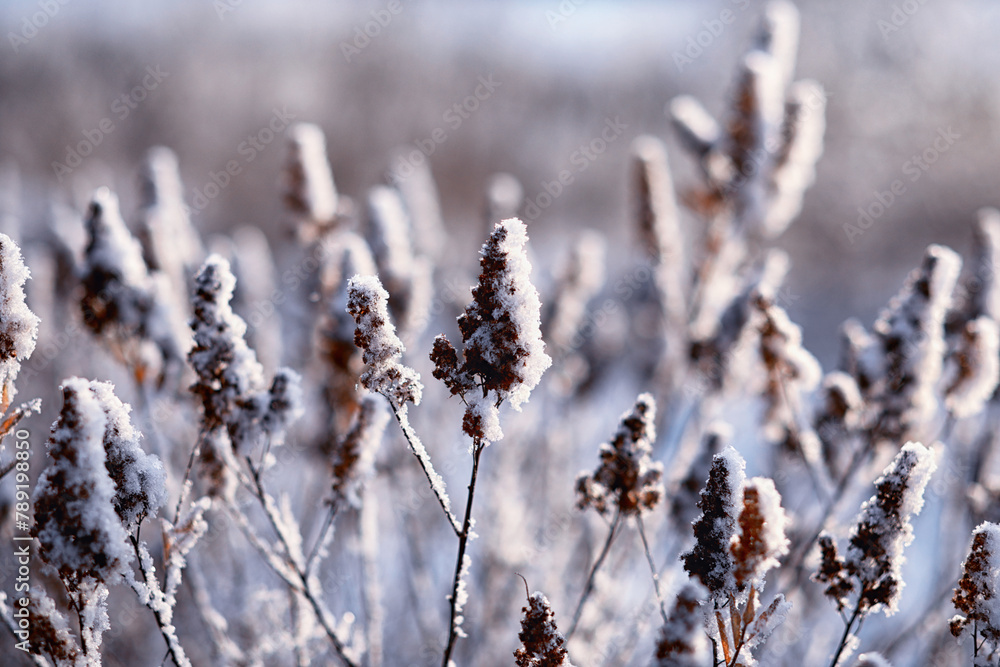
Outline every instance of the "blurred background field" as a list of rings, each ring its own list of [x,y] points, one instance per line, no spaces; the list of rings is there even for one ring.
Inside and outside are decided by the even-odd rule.
[[[248,223],[258,225],[274,240],[282,235],[278,178],[286,152],[284,140],[273,141],[250,160],[238,148],[281,108],[325,129],[338,190],[357,198],[385,177],[393,151],[444,129],[447,137],[429,157],[456,251],[474,250],[484,236],[483,186],[493,172],[511,172],[532,201],[570,162],[575,150],[599,135],[607,119],[619,117],[628,129],[531,223],[532,243],[544,270],[565,247],[567,227],[592,227],[610,234],[611,275],[628,261],[632,237],[627,206],[628,145],[640,133],[653,133],[677,146],[663,107],[674,96],[690,92],[720,116],[727,107],[736,61],[749,42],[763,4],[752,0],[732,2],[408,2],[355,54],[355,39],[387,2],[328,3],[296,2],[67,2],[43,22],[38,1],[5,1],[0,8],[4,39],[0,59],[0,156],[7,179],[19,172],[20,186],[5,188],[4,208],[24,219],[28,237],[58,201],[81,211],[94,186],[107,184],[120,193],[126,218],[136,209],[136,172],[146,148],[161,143],[177,151],[189,198],[234,159],[243,170],[193,217],[205,234]],[[806,345],[828,366],[835,356],[836,327],[849,314],[869,323],[931,241],[943,242],[965,252],[976,208],[1000,203],[995,185],[1000,127],[997,34],[1000,6],[983,0],[921,4],[894,25],[892,2],[800,1],[802,36],[797,76],[821,81],[828,95],[826,148],[800,218],[777,243],[792,255],[790,315],[803,325]],[[899,178],[907,191],[852,244],[843,227]],[[107,117],[114,127],[80,166],[59,181],[52,167]],[[961,137],[913,183],[902,165],[932,145],[940,129],[950,128]],[[501,85],[455,128],[443,117],[489,74]],[[120,97],[141,84],[149,66],[167,74],[126,116]],[[694,164],[677,149],[669,155],[680,192],[694,180]],[[706,45],[698,56],[678,66],[678,58],[699,35]],[[726,9],[735,19],[707,40],[706,23],[716,21]],[[45,24],[23,42],[10,36],[32,34],[25,21]]]

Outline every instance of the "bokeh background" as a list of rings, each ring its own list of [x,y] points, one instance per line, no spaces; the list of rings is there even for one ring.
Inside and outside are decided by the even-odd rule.
[[[388,2],[102,2],[69,0],[43,22],[38,0],[0,2],[0,157],[5,169],[4,207],[31,227],[45,220],[55,202],[81,210],[94,186],[107,183],[120,193],[126,217],[135,209],[137,170],[145,149],[158,143],[179,153],[183,181],[192,195],[230,160],[240,160],[244,170],[194,217],[206,233],[248,223],[258,225],[274,238],[281,234],[278,177],[286,152],[283,140],[274,141],[247,163],[239,144],[266,126],[276,107],[324,128],[338,190],[355,197],[385,178],[394,149],[427,138],[439,127],[448,135],[429,159],[441,193],[444,216],[457,250],[474,249],[483,239],[483,188],[490,174],[504,170],[518,177],[530,201],[569,163],[574,150],[599,134],[607,118],[619,117],[628,129],[532,222],[533,246],[543,264],[565,249],[567,227],[592,227],[609,233],[612,268],[627,261],[631,236],[627,200],[628,148],[631,137],[651,132],[676,145],[664,107],[677,94],[694,94],[719,117],[725,117],[737,59],[748,45],[762,7],[757,0],[624,2],[437,2],[400,0],[400,10],[366,42],[357,35]],[[983,0],[944,3],[804,0],[798,76],[819,80],[828,93],[826,149],[800,218],[777,243],[792,254],[790,314],[803,325],[806,343],[827,366],[834,360],[838,323],[852,314],[870,323],[930,242],[944,242],[966,252],[976,208],[1000,204],[996,188],[1000,49],[996,45],[1000,6]],[[903,179],[907,191],[852,244],[843,228],[896,179]],[[73,173],[58,179],[52,167],[106,117],[114,128]],[[480,76],[491,76],[502,85],[455,129],[445,121],[445,113],[475,90]],[[940,130],[950,128],[960,137],[914,183],[903,164],[932,145]],[[167,74],[123,119],[121,96],[141,84],[149,66]],[[678,149],[670,157],[679,189],[694,181],[694,164]],[[728,8],[735,19],[709,40],[704,30]],[[676,60],[700,34],[706,45],[690,63]]]

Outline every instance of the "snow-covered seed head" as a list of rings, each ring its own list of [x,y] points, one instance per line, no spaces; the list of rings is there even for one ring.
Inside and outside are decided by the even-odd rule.
[[[437,338],[431,357],[435,364],[434,377],[443,380],[453,393],[462,394],[468,405],[464,421],[464,431],[476,440],[488,442],[499,440],[503,435],[499,425],[498,408],[505,401],[518,410],[553,360],[545,353],[540,330],[540,301],[537,291],[530,281],[531,266],[526,256],[527,231],[523,222],[515,217],[499,222],[481,251],[481,272],[477,286],[473,288],[473,300],[457,320],[463,341],[463,360],[460,366],[453,346],[442,335]]]
[[[185,206],[177,156],[171,149],[163,146],[154,146],[146,154],[140,180],[142,207],[140,236],[143,240],[145,258],[150,269],[165,271],[179,288],[185,285],[187,267],[195,267],[200,260],[203,252],[200,239],[191,222]]]
[[[396,407],[401,407],[406,403],[420,404],[423,389],[417,372],[399,362],[405,348],[396,334],[387,309],[388,295],[377,277],[356,275],[349,280],[347,310],[356,321],[355,343],[363,352],[363,360],[367,368],[360,378],[361,385],[376,393],[384,394]]]
[[[764,396],[767,406],[764,427],[770,441],[779,440],[789,437],[788,432],[794,432],[794,404],[801,402],[803,394],[814,389],[822,377],[821,367],[813,355],[802,346],[801,329],[789,319],[785,310],[766,297],[758,293],[752,297],[756,330],[759,337],[759,355],[766,372],[766,383]]]
[[[798,47],[799,31],[799,12],[793,3],[788,0],[772,0],[766,4],[756,41],[756,48],[766,52],[774,57],[782,74],[781,81],[783,88],[792,81]]]
[[[583,509],[591,506],[602,515],[616,509],[625,515],[636,515],[654,508],[663,497],[662,464],[651,462],[652,444],[655,439],[654,425],[656,408],[654,398],[648,393],[639,395],[632,410],[623,414],[618,429],[610,443],[602,444],[600,448],[601,464],[591,476],[584,472],[577,481],[578,508]]]
[[[20,369],[21,362],[26,360],[34,350],[38,333],[39,319],[25,304],[24,284],[31,274],[23,261],[19,247],[6,234],[0,234],[0,387],[2,387],[2,405],[5,410],[15,394],[14,381]]]
[[[104,443],[106,454],[106,468],[115,486],[114,507],[126,529],[131,530],[145,517],[153,515],[167,500],[165,471],[158,457],[146,453],[141,446],[142,435],[131,423],[130,415],[131,407],[120,400],[114,393],[114,387],[111,383],[92,381],[89,386],[105,414],[106,420]]]
[[[88,211],[86,226],[89,238],[84,257],[82,281],[85,293],[81,303],[86,324],[98,334],[109,328],[118,328],[125,335],[135,335],[143,326],[145,312],[148,308],[148,274],[140,243],[132,236],[121,217],[117,197],[105,186],[94,192]]]
[[[336,215],[338,204],[338,197],[331,169],[326,154],[326,141],[320,126],[308,123],[296,123],[289,129],[289,150],[285,170],[284,198],[285,206],[299,221],[301,231],[310,239],[331,225]]]
[[[952,357],[954,362],[951,377],[945,390],[945,406],[954,417],[959,419],[979,413],[993,394],[1000,379],[1000,334],[996,321],[987,316],[982,316],[966,323],[959,335],[957,345]]]
[[[926,251],[921,266],[911,274],[902,290],[882,313],[873,328],[883,350],[885,369],[880,403],[881,411],[876,439],[897,442],[919,433],[933,417],[938,407],[936,385],[940,379],[945,352],[944,327],[945,316],[952,303],[954,289],[961,267],[961,259],[952,249],[932,244]]]
[[[666,148],[661,140],[653,136],[643,135],[634,140],[631,148],[633,165],[633,184],[639,237],[644,251],[656,264],[679,261],[680,257],[675,255],[679,250],[678,209],[668,162]]]
[[[760,477],[748,479],[743,488],[742,506],[738,520],[738,532],[733,536],[730,547],[734,565],[734,576],[737,589],[742,590],[749,584],[761,589],[766,572],[779,564],[779,559],[788,553],[789,541],[785,534],[788,520],[781,505],[781,499],[772,480]]]
[[[41,586],[32,586],[28,595],[31,623],[31,641],[30,650],[39,655],[51,656],[58,665],[79,665],[82,657],[75,637],[69,627],[68,619]]]
[[[701,494],[701,499],[698,505],[703,512],[693,525],[696,542],[692,550],[682,555],[685,570],[693,577],[699,579],[714,597],[737,590],[733,573],[734,565],[730,546],[736,530],[744,478],[745,461],[734,448],[728,447],[714,457],[707,484]]]
[[[1000,210],[993,208],[984,208],[979,210],[973,233],[972,269],[965,285],[969,299],[968,316],[973,317],[986,315],[1000,322],[1000,281],[997,277],[997,273],[1000,269]]]
[[[1000,525],[984,522],[977,527],[973,533],[969,555],[964,562],[962,576],[952,598],[953,605],[961,614],[951,618],[950,625],[951,633],[957,637],[969,626],[974,624],[978,633],[995,645],[1000,645]]]
[[[837,606],[838,611],[842,611],[847,607],[849,594],[855,589],[855,584],[848,576],[846,563],[843,557],[839,553],[835,539],[829,533],[823,532],[817,537],[817,543],[820,550],[821,560],[817,571],[812,578],[819,583],[827,584],[824,594],[832,599]]]
[[[333,493],[337,499],[344,499],[353,506],[360,507],[361,499],[360,489],[373,472],[376,455],[389,419],[389,413],[382,407],[381,399],[369,394],[362,400],[354,423],[332,453],[333,483]]]
[[[680,591],[666,622],[661,629],[657,642],[654,667],[699,667],[706,664],[710,656],[709,644],[704,629],[704,614],[701,608],[701,599],[708,593],[695,582],[687,582]]]
[[[49,463],[41,475],[35,490],[35,519],[34,534],[39,540],[41,557],[58,571],[60,577],[72,587],[87,579],[109,583],[126,570],[132,559],[132,552],[127,546],[127,533],[115,508],[116,488],[107,468],[107,457],[104,442],[108,421],[104,408],[86,380],[72,377],[63,384],[63,406],[48,443]]]
[[[554,615],[549,602],[543,593],[535,592],[528,598],[529,606],[522,608],[521,631],[518,635],[522,645],[514,652],[515,662],[518,667],[572,667],[565,645],[565,640],[557,628]]]
[[[195,343],[187,357],[198,378],[190,390],[201,398],[202,406],[202,436],[217,444],[221,431],[225,431],[234,448],[242,452],[256,445],[261,436],[266,435],[272,445],[281,444],[286,428],[302,413],[301,379],[297,372],[282,368],[277,371],[269,389],[262,367],[253,351],[245,342],[246,323],[232,311],[230,304],[236,282],[228,262],[214,253],[208,258],[195,278],[195,292],[192,299],[194,316],[191,322]],[[206,446],[202,452],[210,458],[213,448]]]
[[[823,139],[825,131],[825,92],[818,83],[811,81],[800,81],[791,86],[785,108],[785,116],[781,130],[783,144],[775,157],[774,170],[770,177],[770,191],[767,208],[762,224],[762,231],[765,237],[773,238],[783,233],[801,210],[804,195],[815,179],[815,166],[823,151]]]
[[[264,388],[265,382],[262,368],[253,352],[245,342],[246,323],[229,307],[236,281],[227,260],[218,255],[209,256],[196,276],[192,306],[194,314],[191,324],[194,334],[194,346],[188,354],[189,361],[198,378],[190,390],[201,398],[203,406],[203,427],[208,431],[232,423],[239,398]]]
[[[580,327],[586,313],[588,303],[605,283],[605,238],[600,233],[590,230],[584,230],[576,239],[559,277],[557,291],[551,309],[551,315],[546,327],[548,338],[556,347],[567,351],[573,348]]]
[[[875,482],[876,494],[863,504],[856,523],[852,529],[845,561],[846,573],[859,583],[860,595],[859,603],[863,611],[876,611],[884,607],[886,615],[895,614],[900,593],[904,585],[900,569],[904,561],[903,549],[912,542],[914,536],[910,519],[922,509],[924,501],[924,490],[936,466],[934,452],[919,443],[908,442]]]

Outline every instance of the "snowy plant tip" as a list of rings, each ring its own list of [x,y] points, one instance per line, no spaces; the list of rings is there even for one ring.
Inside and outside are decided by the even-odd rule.
[[[736,590],[733,561],[730,546],[737,528],[738,509],[745,477],[745,461],[733,447],[729,446],[714,457],[708,480],[697,505],[703,512],[693,525],[696,542],[692,550],[682,555],[685,569],[690,576],[699,580],[715,596]]]
[[[655,423],[656,405],[651,394],[645,393],[638,397],[632,410],[622,415],[617,431],[610,443],[602,444],[600,448],[601,463],[593,475],[583,474],[577,480],[578,507],[582,510],[592,505],[601,515],[606,514],[614,508],[626,515],[636,515],[654,508],[664,496],[664,488],[661,482],[662,474],[662,463],[651,461],[652,445],[655,439]]]
[[[661,631],[657,642],[655,667],[694,667],[706,664],[710,656],[708,640],[704,628],[704,613],[701,608],[701,599],[707,596],[707,591],[695,582],[688,582],[679,592],[673,607]]]
[[[458,319],[463,345],[464,360],[460,362],[456,350],[444,336],[437,336],[431,356],[435,365],[434,376],[444,382],[453,393],[464,397],[468,406],[463,425],[465,432],[475,439],[487,442],[499,440],[503,435],[499,425],[498,406],[506,401],[518,410],[553,361],[545,352],[540,329],[540,301],[537,291],[530,281],[531,266],[526,254],[527,232],[524,223],[515,217],[497,223],[492,234],[481,250],[481,272],[477,286],[473,288],[473,300]]]
[[[761,477],[753,477],[745,483],[742,493],[742,507],[738,520],[739,533],[733,536],[730,549],[734,560],[734,575],[737,588],[742,590],[748,583],[761,587],[765,573],[779,564],[779,559],[788,553],[789,541],[785,534],[788,523],[788,519],[781,505],[781,499],[772,480]]]
[[[109,582],[117,575],[125,572],[132,559],[132,553],[127,546],[127,531],[115,510],[118,489],[109,472],[105,441],[109,423],[107,411],[89,381],[72,377],[63,384],[63,406],[59,418],[53,426],[47,449],[51,460],[39,479],[35,492],[35,535],[39,540],[41,557],[56,569],[64,581],[78,583],[85,578]],[[153,493],[162,498],[161,491]]]
[[[523,645],[514,652],[515,664],[519,667],[572,667],[565,646],[565,640],[558,630],[550,603],[542,592],[535,592],[528,598],[529,606],[522,608],[523,615],[521,622],[522,629],[518,636]]]
[[[35,348],[40,319],[25,304],[24,284],[31,274],[23,261],[20,249],[14,241],[7,235],[0,233],[0,305],[0,377],[4,391],[8,394],[5,398],[9,401],[13,394],[13,382],[20,368],[20,362],[25,360],[31,355]]]
[[[954,606],[961,613],[950,620],[950,632],[958,638],[968,626],[974,624],[978,632],[995,643],[1000,643],[1000,524],[985,522],[977,527],[973,533],[970,551],[963,565],[963,573],[952,599]]]
[[[376,276],[355,275],[348,283],[348,294],[347,311],[354,317],[356,324],[354,342],[363,352],[363,360],[367,367],[360,378],[360,383],[368,390],[385,395],[397,409],[408,403],[420,404],[423,388],[417,372],[399,362],[405,348],[396,334],[395,328],[390,319],[387,306],[389,296]]]
[[[910,518],[921,511],[924,501],[923,494],[936,465],[935,452],[919,443],[908,442],[875,482],[876,494],[863,504],[850,536],[848,548],[844,556],[839,555],[836,543],[830,535],[822,534],[818,541],[821,552],[821,562],[815,580],[828,584],[825,594],[833,599],[842,611],[848,604],[850,594],[857,593],[857,607],[864,613],[883,609],[888,616],[898,611],[898,602],[904,583],[901,572],[904,548],[912,542],[914,536]]]

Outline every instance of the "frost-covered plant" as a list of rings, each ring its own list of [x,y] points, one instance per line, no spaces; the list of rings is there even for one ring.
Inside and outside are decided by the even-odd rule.
[[[190,219],[184,200],[177,155],[170,149],[163,146],[156,146],[147,151],[141,175],[141,204],[139,236],[143,244],[144,257],[150,270],[163,272],[169,277],[175,294],[187,294],[189,277],[204,257],[200,238]]]
[[[945,405],[951,415],[958,419],[974,415],[982,411],[986,403],[994,393],[1000,380],[1000,331],[996,322],[991,317],[981,316],[967,322],[960,332],[959,337],[952,356],[954,364],[950,371],[944,392],[945,398]]]
[[[550,603],[543,593],[535,592],[528,597],[529,606],[522,608],[521,631],[518,636],[522,645],[514,653],[516,667],[572,667],[565,644],[565,640],[558,630]]]
[[[727,667],[757,664],[750,651],[763,642],[785,618],[791,606],[780,593],[766,608],[761,609],[759,602],[766,572],[778,565],[780,558],[787,554],[789,545],[785,532],[788,522],[772,480],[758,477],[747,480],[744,475],[745,461],[732,447],[728,447],[714,457],[707,484],[701,495],[699,505],[703,513],[694,524],[695,546],[681,557],[686,571],[707,588],[709,609],[705,621],[713,646],[713,654],[721,657]]]
[[[636,515],[652,510],[662,499],[664,491],[662,483],[662,464],[651,461],[652,443],[655,439],[655,422],[656,406],[653,397],[648,393],[639,395],[632,410],[622,415],[618,429],[610,443],[603,443],[599,449],[601,463],[593,474],[581,473],[577,480],[576,488],[578,499],[577,504],[580,509],[591,507],[604,516],[613,511],[627,516]]]
[[[825,594],[834,601],[840,611],[853,607],[832,664],[836,665],[851,635],[855,622],[863,620],[867,614],[883,610],[888,617],[897,611],[900,594],[904,585],[901,570],[904,559],[903,551],[914,539],[910,518],[922,510],[924,489],[936,467],[934,452],[919,443],[908,442],[875,482],[876,494],[863,504],[851,532],[846,553],[840,556],[832,536],[820,535],[821,561],[814,579],[827,585]]]
[[[411,221],[400,192],[387,186],[377,186],[369,192],[367,200],[367,215],[366,238],[374,256],[380,279],[389,294],[389,307],[399,325],[403,340],[411,340],[420,332],[427,321],[432,289],[432,267],[428,258],[415,254]]]
[[[96,335],[107,335],[113,348],[141,382],[151,370],[163,377],[165,365],[181,360],[182,345],[175,316],[177,311],[172,302],[175,297],[169,282],[160,274],[150,274],[143,258],[141,245],[130,233],[121,216],[117,198],[106,186],[94,191],[86,221],[88,240],[81,269],[81,279],[84,289],[81,305],[85,323]]]
[[[737,589],[733,574],[734,565],[730,545],[737,530],[741,490],[745,479],[745,462],[735,449],[728,447],[714,457],[706,485],[702,491],[698,506],[703,512],[694,524],[695,546],[682,556],[684,568],[690,576],[699,580],[713,598],[725,595]]]
[[[300,376],[290,369],[279,369],[268,388],[262,367],[244,339],[246,324],[230,307],[235,281],[227,261],[216,254],[208,258],[195,278],[195,291],[192,298],[194,346],[187,356],[197,378],[190,390],[201,400],[201,454],[213,483],[214,492],[222,492],[226,485],[227,474],[224,470],[228,447],[240,455],[247,456],[264,439],[261,466],[269,464],[266,458],[270,446],[281,444],[287,427],[301,412]]]
[[[377,397],[369,395],[362,399],[354,424],[341,440],[332,454],[334,503],[345,502],[357,508],[361,502],[360,494],[361,488],[374,471],[375,457],[390,417]]]
[[[661,502],[664,492],[662,481],[663,464],[651,461],[652,444],[655,440],[656,403],[651,394],[645,393],[638,396],[632,409],[621,416],[618,428],[610,443],[602,443],[599,449],[601,463],[593,474],[581,473],[576,481],[577,507],[582,510],[592,507],[603,516],[613,512],[613,518],[604,547],[591,569],[570,628],[570,636],[575,631],[584,605],[593,590],[595,576],[608,553],[621,521],[633,517],[641,534],[653,577],[658,590],[658,575],[652,561],[642,521],[642,514],[651,511]]]
[[[921,266],[910,275],[905,286],[882,313],[874,326],[874,333],[881,352],[875,359],[881,367],[871,370],[871,375],[881,380],[876,399],[879,412],[872,436],[874,442],[898,443],[919,435],[933,418],[939,404],[935,390],[941,376],[945,352],[944,323],[962,263],[957,253],[943,246],[933,245],[926,250]]]
[[[995,663],[997,655],[1000,651],[1000,555],[1000,525],[985,522],[974,529],[970,550],[963,566],[963,572],[951,602],[960,613],[950,620],[950,632],[957,638],[968,631],[973,641],[973,655],[976,665],[987,665]]]
[[[141,520],[135,512],[139,506],[154,510],[165,498],[162,473],[158,460],[139,449],[124,406],[114,398],[109,385],[73,378],[63,384],[63,406],[48,444],[50,462],[41,475],[35,491],[35,535],[38,539],[40,556],[58,575],[69,593],[71,606],[80,620],[80,652],[87,664],[100,665],[101,637],[110,628],[106,603],[109,584],[116,583],[120,577],[130,577],[134,555],[129,543],[128,530]],[[55,611],[49,614],[55,637],[65,637]],[[38,599],[41,607],[49,607],[44,599]]]
[[[284,175],[284,205],[293,217],[293,222],[301,238],[308,241],[313,241],[336,224],[339,200],[332,173],[326,154],[326,139],[320,127],[310,123],[297,123],[289,129],[289,148]]]
[[[31,274],[22,259],[20,249],[12,239],[4,234],[0,234],[0,303],[4,304],[0,312],[0,382],[2,386],[2,398],[0,402],[0,414],[6,413],[16,393],[14,383],[23,362],[29,358],[34,350],[38,333],[39,319],[25,304],[24,284]]]
[[[499,406],[506,401],[517,410],[524,403],[552,361],[545,352],[540,330],[540,301],[537,291],[530,281],[531,266],[526,255],[527,231],[523,222],[515,217],[498,223],[481,251],[481,272],[478,285],[473,288],[473,300],[458,321],[463,341],[462,360],[446,337],[440,334],[435,340],[431,358],[435,365],[434,376],[444,382],[453,394],[461,396],[467,407],[463,424],[464,431],[476,441],[485,444],[499,440],[504,436],[499,424]]]
[[[701,608],[701,600],[705,590],[695,582],[688,582],[680,590],[667,620],[661,628],[656,645],[654,667],[700,667],[708,663],[711,658],[708,639],[704,631],[704,613]]]
[[[397,410],[404,410],[407,403],[420,404],[423,389],[418,373],[399,361],[405,349],[398,337],[388,312],[388,294],[376,276],[355,276],[349,281],[347,310],[354,318],[357,324],[354,340],[357,347],[363,350],[363,358],[366,368],[360,378],[360,383],[370,391],[384,395]]]

